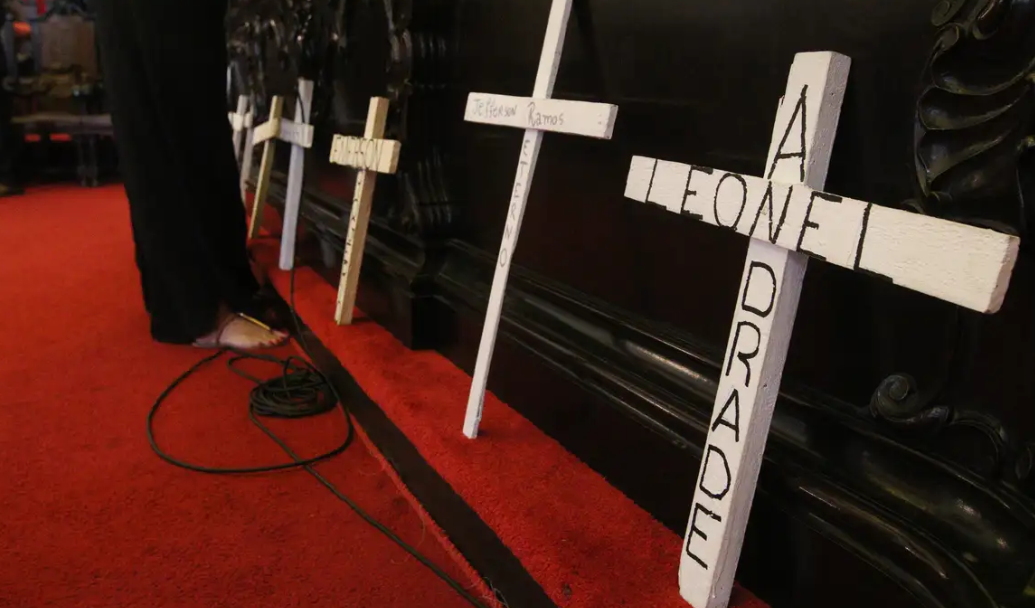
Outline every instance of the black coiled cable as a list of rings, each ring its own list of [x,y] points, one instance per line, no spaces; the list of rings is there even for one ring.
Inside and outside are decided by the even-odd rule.
[[[366,512],[311,466],[342,453],[350,446],[355,436],[352,418],[344,402],[334,386],[320,371],[304,359],[293,356],[283,359],[269,355],[224,349],[202,358],[177,378],[161,393],[152,406],[147,418],[147,436],[153,451],[165,461],[182,468],[208,474],[249,474],[303,468],[367,523],[379,531],[429,569],[469,603],[478,608],[487,608],[482,602],[439,567]],[[255,383],[249,397],[249,419],[291,458],[293,462],[257,467],[233,468],[218,468],[192,464],[169,455],[159,447],[154,435],[154,418],[171,393],[194,373],[229,353],[227,364],[232,372]],[[345,418],[347,425],[346,437],[338,447],[324,454],[308,459],[301,458],[261,421],[260,417],[299,418],[327,412],[337,408]],[[262,380],[240,369],[236,364],[245,360],[254,360],[280,365],[282,372],[281,376]],[[290,277],[290,307],[299,344],[308,357],[313,359],[294,306],[295,272],[293,268]]]

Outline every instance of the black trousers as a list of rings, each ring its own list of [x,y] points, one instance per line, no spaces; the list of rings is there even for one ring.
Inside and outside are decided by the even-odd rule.
[[[188,343],[214,329],[221,304],[242,312],[260,288],[251,271],[247,248],[246,215],[241,201],[225,96],[227,57],[224,23],[228,0],[93,0],[103,77],[110,106],[125,187],[129,201],[137,265],[140,272],[145,306],[151,317],[151,333],[158,342]]]
[[[20,133],[14,126],[12,122],[13,116],[13,101],[11,93],[4,87],[0,85],[0,186],[14,187],[16,182],[15,169],[15,160],[21,145],[19,138]],[[6,51],[0,43],[0,81],[8,76],[8,69]]]

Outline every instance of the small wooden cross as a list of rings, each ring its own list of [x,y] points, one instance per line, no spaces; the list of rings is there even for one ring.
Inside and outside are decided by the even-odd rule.
[[[330,159],[332,163],[357,169],[357,174],[344,253],[335,314],[335,320],[338,325],[352,324],[367,231],[376,183],[376,173],[395,174],[402,146],[399,141],[383,139],[389,106],[389,99],[374,96],[370,102],[363,138],[335,135],[332,144]]]
[[[616,105],[551,99],[562,53],[572,0],[553,0],[532,97],[518,97],[480,93],[470,93],[464,120],[485,124],[522,128],[525,132],[489,300],[463,427],[464,434],[471,439],[476,438],[481,419],[491,360],[496,339],[510,267],[533,178],[544,130],[605,139],[611,138],[618,109]]]
[[[262,217],[272,171],[276,139],[292,144],[285,200],[279,265],[282,270],[290,270],[294,264],[295,240],[304,176],[304,151],[312,147],[314,136],[313,126],[308,123],[312,103],[314,83],[310,80],[299,78],[294,122],[282,118],[283,102],[282,97],[276,96],[272,100],[269,120],[254,130],[254,143],[265,143],[249,233],[249,238],[255,238],[262,223]]]
[[[251,167],[254,131],[252,105],[250,96],[239,95],[236,112],[230,112],[228,116],[233,134],[233,142],[235,158],[238,162],[240,176],[239,180],[242,202],[246,197],[246,187]]]
[[[1020,242],[1010,235],[823,193],[849,67],[849,58],[829,52],[798,53],[790,71],[785,95],[778,110],[764,178],[641,157],[632,159],[625,195],[751,237],[702,462],[681,555],[679,582],[682,597],[697,608],[724,608],[728,603],[794,324],[808,256],[817,258],[982,312],[996,312],[1004,299]]]

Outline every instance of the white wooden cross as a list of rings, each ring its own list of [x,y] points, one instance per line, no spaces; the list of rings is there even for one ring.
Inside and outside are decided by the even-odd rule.
[[[518,97],[480,93],[470,93],[466,107],[465,120],[479,123],[521,128],[525,129],[523,141],[489,300],[463,427],[464,434],[471,439],[476,438],[482,413],[490,366],[498,329],[509,272],[534,174],[544,130],[607,139],[611,138],[618,109],[616,105],[551,99],[562,53],[572,0],[553,0],[532,97]]]
[[[794,60],[774,128],[764,178],[641,157],[632,158],[625,195],[751,237],[702,462],[681,555],[679,582],[682,597],[697,608],[722,608],[728,604],[773,411],[779,390],[808,257],[816,257],[980,312],[995,313],[1003,302],[1020,243],[1017,237],[820,192],[825,181],[849,68],[849,58],[829,52],[799,53]]]
[[[233,133],[233,142],[235,158],[238,162],[240,175],[239,185],[243,202],[246,197],[247,180],[251,168],[254,132],[252,104],[250,96],[239,95],[236,112],[227,113]]]
[[[383,139],[389,106],[389,99],[374,96],[370,102],[363,138],[335,135],[332,144],[330,159],[332,163],[357,169],[357,174],[342,265],[335,315],[335,320],[338,325],[352,324],[368,225],[373,203],[377,173],[392,174],[396,172],[401,146],[399,141]]]
[[[262,216],[272,171],[276,139],[292,144],[285,200],[279,266],[282,270],[290,270],[294,264],[295,240],[304,176],[304,151],[312,147],[314,136],[313,126],[308,124],[313,95],[313,81],[299,78],[294,121],[282,119],[283,99],[276,95],[272,100],[269,120],[254,130],[254,143],[265,143],[249,233],[250,238],[256,237],[262,224]]]

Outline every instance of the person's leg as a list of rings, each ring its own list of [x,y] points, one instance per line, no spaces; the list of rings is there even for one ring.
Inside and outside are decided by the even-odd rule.
[[[19,140],[20,131],[12,124],[13,113],[11,93],[0,86],[0,197],[22,194],[24,191],[18,182],[15,169],[15,162],[21,146]]]
[[[239,197],[230,133],[222,91],[225,84],[225,37],[223,30],[224,0],[94,0],[100,51],[129,204],[146,307],[152,318],[152,336],[163,342],[190,343],[217,332],[236,346],[258,345],[281,337],[253,324],[242,323],[230,314],[242,309],[258,289],[247,259],[245,215]]]
[[[24,191],[17,183],[15,172],[15,160],[20,149],[19,132],[12,123],[13,117],[13,101],[11,92],[4,86],[0,85],[0,197],[20,194]],[[6,80],[8,73],[6,53],[4,45],[0,43],[0,79]]]

